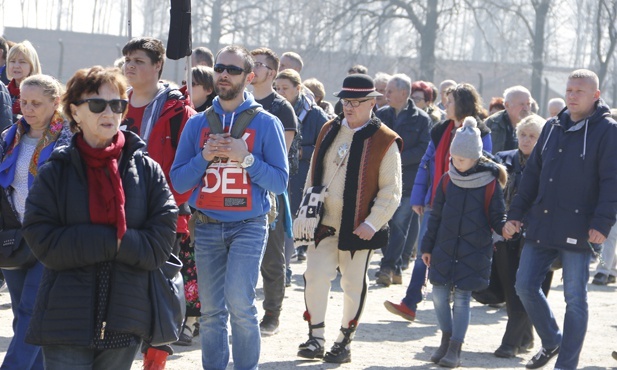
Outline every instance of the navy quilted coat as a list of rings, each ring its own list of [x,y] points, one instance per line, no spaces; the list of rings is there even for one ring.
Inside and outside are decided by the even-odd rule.
[[[497,183],[488,208],[488,220],[485,208],[486,186],[477,188],[462,188],[456,185],[451,180],[447,183],[445,195],[443,191],[442,178],[439,183],[436,193],[432,211],[429,218],[427,231],[422,242],[422,253],[431,253],[431,263],[429,273],[429,278],[432,284],[437,285],[449,284],[463,290],[475,291],[487,288],[489,283],[493,246],[491,228],[500,235],[506,220],[503,191]],[[489,163],[482,163],[476,166],[476,171],[494,171],[496,165]]]

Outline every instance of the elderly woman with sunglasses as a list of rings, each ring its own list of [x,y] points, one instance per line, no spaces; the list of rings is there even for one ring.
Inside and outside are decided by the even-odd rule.
[[[72,135],[66,122],[60,113],[59,106],[62,87],[60,83],[50,76],[40,74],[24,78],[21,82],[20,106],[23,116],[5,132],[1,146],[0,181],[0,227],[5,232],[21,228],[24,215],[27,196],[40,167],[44,164],[56,147],[68,144]],[[43,271],[43,265],[32,258],[32,262],[25,266],[8,266],[3,263],[3,271],[10,294],[14,318],[13,325],[14,334],[2,364],[2,369],[43,369],[43,361],[40,347],[26,344],[24,340],[34,306],[36,295]]]
[[[54,152],[35,180],[26,203],[23,233],[33,252],[45,267],[26,341],[42,346],[45,369],[129,369],[142,339],[148,339],[151,331],[151,305],[148,293],[149,271],[159,268],[169,257],[175,235],[178,211],[160,166],[146,155],[144,142],[134,133],[118,130],[127,106],[126,93],[127,83],[119,69],[105,69],[99,66],[80,70],[70,79],[62,99],[63,110],[75,134],[70,144]]]

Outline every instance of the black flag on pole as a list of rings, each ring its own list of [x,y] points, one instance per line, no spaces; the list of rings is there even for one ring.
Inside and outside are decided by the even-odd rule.
[[[191,30],[191,0],[171,0],[170,19],[170,27],[166,54],[169,59],[178,60],[187,56],[191,55],[192,51]]]

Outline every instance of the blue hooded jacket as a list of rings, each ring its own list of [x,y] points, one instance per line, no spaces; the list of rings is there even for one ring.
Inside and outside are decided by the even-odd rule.
[[[188,120],[181,135],[175,159],[171,169],[170,176],[174,188],[180,192],[193,191],[189,200],[189,204],[210,217],[225,222],[239,221],[263,215],[269,211],[270,205],[267,190],[281,195],[286,189],[288,180],[288,166],[286,149],[282,125],[276,117],[262,110],[253,119],[245,131],[244,139],[255,159],[253,166],[243,169],[236,163],[221,164],[208,162],[202,157],[202,150],[209,127],[204,111],[193,116]],[[214,99],[213,106],[227,132],[240,113],[250,108],[260,107],[251,93],[244,92],[244,101],[232,112],[225,112],[221,106],[218,97]],[[203,201],[208,202],[217,197],[220,198],[218,207],[212,207],[199,202]],[[210,172],[209,180],[214,180],[214,183],[206,184],[205,177],[206,171]]]
[[[518,192],[513,201],[508,214],[508,219],[521,221],[526,214],[526,238],[544,246],[574,251],[589,252],[589,229],[595,229],[606,237],[615,222],[617,213],[617,124],[610,116],[610,109],[602,100],[598,100],[594,113],[587,118],[578,122],[572,122],[567,108],[547,122],[525,167]]]

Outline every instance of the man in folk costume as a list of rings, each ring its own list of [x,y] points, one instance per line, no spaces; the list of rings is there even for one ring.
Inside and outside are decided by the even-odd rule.
[[[325,124],[320,132],[311,161],[311,167],[305,186],[305,192],[310,194],[303,202],[294,225],[294,235],[299,243],[310,244],[307,253],[307,268],[304,275],[306,311],[304,317],[309,324],[309,339],[299,346],[298,356],[311,359],[323,357],[325,362],[342,363],[351,362],[350,346],[364,306],[367,290],[367,271],[374,250],[387,245],[388,235],[388,222],[400,203],[402,183],[400,151],[402,147],[402,139],[371,113],[380,93],[375,91],[373,80],[365,74],[354,74],[345,78],[342,90],[335,95],[343,102],[343,114]],[[324,354],[325,336],[325,314],[331,283],[337,276],[337,266],[342,274],[341,284],[344,294],[343,318],[339,335],[330,351]],[[328,187],[321,205],[324,211],[320,219],[313,216],[312,207],[306,207],[314,193],[321,186]]]

